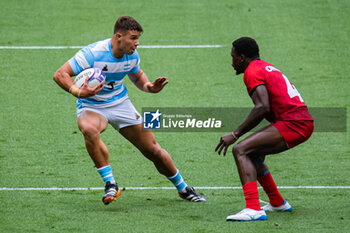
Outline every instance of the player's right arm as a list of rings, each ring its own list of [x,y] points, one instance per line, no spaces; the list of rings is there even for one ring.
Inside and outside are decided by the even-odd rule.
[[[67,62],[66,62],[56,71],[53,77],[53,80],[63,89],[68,92],[71,86],[75,84],[74,83],[71,77],[74,76],[75,76],[75,74],[72,69],[69,63]]]
[[[224,148],[223,156],[225,156],[229,146],[237,141],[239,137],[243,135],[252,129],[256,126],[263,120],[265,116],[270,110],[269,97],[268,92],[265,85],[260,85],[255,87],[255,89],[251,97],[254,103],[254,107],[248,116],[245,120],[237,129],[232,132],[221,137],[220,141],[215,150],[215,152],[218,151],[219,156]]]
[[[235,130],[234,129],[234,134],[238,137],[242,136],[243,135],[252,129],[260,123],[270,111],[269,95],[265,85],[260,85],[255,88],[255,89],[251,96],[252,99],[254,104],[254,107],[244,122]]]
[[[87,98],[93,96],[97,94],[103,89],[103,84],[105,83],[102,83],[91,89],[88,85],[88,76],[86,79],[83,86],[79,89],[80,88],[76,87],[72,79],[72,77],[76,75],[73,71],[69,63],[70,62],[66,62],[56,71],[53,77],[53,79],[60,87],[66,91],[71,93],[74,96],[80,98]]]

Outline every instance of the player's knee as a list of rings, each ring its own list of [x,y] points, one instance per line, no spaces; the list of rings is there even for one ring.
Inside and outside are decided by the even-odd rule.
[[[235,158],[238,158],[245,155],[245,150],[244,146],[241,145],[241,144],[237,144],[233,146],[232,151],[233,154]]]
[[[85,138],[90,139],[88,138],[93,138],[98,137],[100,133],[97,128],[92,125],[88,124],[83,124],[79,125],[79,128],[82,133],[83,134]]]
[[[152,153],[152,156],[156,158],[161,158],[162,154],[162,150],[163,150],[160,146],[159,144],[155,143],[153,146],[152,151],[151,149]]]
[[[247,154],[246,151],[245,147],[242,145],[238,144],[234,146],[232,150],[233,152],[233,154],[236,164],[240,164],[247,163],[245,162],[249,159]]]
[[[152,160],[161,156],[161,153],[162,149],[159,144],[154,141],[152,141],[152,142],[148,144],[144,147],[143,146],[142,151],[144,155]]]

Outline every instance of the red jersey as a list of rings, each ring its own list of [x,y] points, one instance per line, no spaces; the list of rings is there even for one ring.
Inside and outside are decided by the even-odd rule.
[[[309,113],[307,107],[304,103],[302,98],[297,90],[287,78],[287,77],[272,65],[264,61],[260,60],[255,60],[250,63],[245,71],[244,76],[244,82],[247,88],[248,93],[251,95],[257,86],[261,85],[265,85],[269,96],[270,110],[273,114],[274,119],[271,121],[288,120],[313,120],[312,116]],[[272,119],[267,119],[270,121]]]

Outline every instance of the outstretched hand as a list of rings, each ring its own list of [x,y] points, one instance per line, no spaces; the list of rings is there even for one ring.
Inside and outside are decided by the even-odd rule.
[[[152,82],[153,83],[148,84],[147,89],[148,87],[149,92],[153,93],[157,93],[161,91],[168,82],[166,77],[159,77]]]
[[[223,156],[225,156],[228,148],[231,144],[235,143],[238,139],[237,137],[233,136],[233,134],[231,133],[225,135],[220,138],[220,141],[215,150],[216,153],[218,151],[219,156],[224,148]]]

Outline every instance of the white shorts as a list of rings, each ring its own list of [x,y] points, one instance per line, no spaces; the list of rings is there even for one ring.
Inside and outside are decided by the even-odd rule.
[[[77,117],[78,117],[85,111],[92,111],[100,114],[104,116],[107,120],[109,124],[110,124],[117,130],[127,126],[141,124],[142,122],[142,117],[135,108],[131,102],[129,98],[127,98],[122,102],[114,106],[102,108],[83,107],[78,109],[77,110]]]

